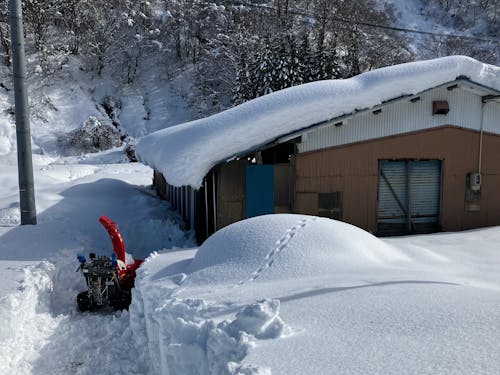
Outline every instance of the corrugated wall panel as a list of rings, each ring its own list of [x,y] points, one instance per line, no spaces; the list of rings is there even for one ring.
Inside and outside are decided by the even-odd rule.
[[[298,145],[300,152],[314,151],[319,149],[411,132],[419,131],[447,125],[453,125],[469,129],[480,130],[481,97],[465,90],[457,89],[450,91],[443,87],[420,95],[420,100],[413,102],[407,99],[385,105],[380,114],[374,114],[370,112],[361,113],[344,121],[343,125],[339,127],[332,125],[317,129],[310,132],[302,138],[302,143]],[[449,102],[450,112],[446,115],[432,115],[432,104],[433,100],[445,100]],[[484,130],[496,127],[500,133],[499,125],[493,125],[499,120],[493,115],[485,114]],[[497,103],[488,103],[490,107],[498,106]]]
[[[432,223],[437,224],[439,221],[440,201],[441,191],[441,162],[438,160],[431,160],[427,161],[409,162],[410,178],[410,210],[412,218],[412,222],[416,224],[423,224]]]
[[[379,235],[390,235],[412,233],[424,233],[437,231],[439,224],[441,189],[441,160],[420,160],[416,161],[403,160],[399,161],[380,161],[379,189],[377,218]]]
[[[484,113],[484,117],[483,122],[484,120],[483,128],[485,131],[493,133],[500,134],[500,103],[493,102],[485,103]]]
[[[407,165],[405,161],[381,161],[380,166],[379,191],[377,216],[379,223],[403,223],[407,222],[407,200],[408,202],[406,171]]]

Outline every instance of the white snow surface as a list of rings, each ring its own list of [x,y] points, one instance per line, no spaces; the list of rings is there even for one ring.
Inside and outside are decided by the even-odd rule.
[[[212,167],[219,163],[273,141],[279,137],[312,125],[323,122],[354,111],[373,107],[385,101],[405,95],[415,94],[454,80],[462,75],[474,82],[500,91],[500,68],[480,62],[466,56],[452,56],[437,59],[403,64],[374,70],[346,80],[329,80],[310,83],[279,91],[250,101],[210,117],[163,129],[144,137],[137,146],[137,155],[142,162],[161,172],[171,185],[200,187],[204,177]]]
[[[381,240],[351,225],[329,219],[300,215],[267,215],[235,223],[214,234],[197,250],[152,254],[141,268],[131,311],[131,320],[139,338],[148,348],[152,374],[387,374],[495,374],[500,370],[497,348],[500,343],[500,272],[500,253],[496,244],[500,238],[500,227],[454,234],[441,234]]]
[[[275,374],[500,374],[500,271],[500,227],[465,232],[385,239],[379,239],[351,225],[323,218],[299,215],[268,215],[236,223],[214,234],[199,249],[195,247],[193,233],[185,230],[178,214],[165,202],[159,201],[150,187],[152,169],[137,163],[128,163],[121,148],[93,154],[65,157],[57,153],[56,136],[73,128],[90,115],[103,116],[88,90],[98,97],[113,89],[83,80],[57,79],[38,82],[31,97],[33,158],[38,225],[19,226],[19,211],[14,123],[9,108],[12,104],[12,91],[0,90],[0,219],[0,375],[57,374],[265,375]],[[80,313],[76,309],[76,294],[85,289],[83,276],[77,272],[77,253],[111,254],[113,245],[97,218],[104,213],[118,224],[130,256],[147,259],[139,271],[129,312]],[[137,87],[123,91],[120,125],[132,128],[137,115],[150,114],[150,120],[138,121],[137,136],[158,127],[163,118],[171,122],[186,117],[180,96],[171,101],[176,105],[163,112],[171,91],[147,86],[149,94],[136,114],[136,99],[144,90]],[[75,67],[73,74],[83,74]]]
[[[284,279],[291,279],[342,272],[349,272],[353,267],[358,270],[362,267],[372,268],[395,261],[400,261],[407,258],[370,234],[352,225],[323,218],[297,215],[272,215],[257,217],[231,225],[220,230],[217,235],[210,238],[201,246],[188,270],[190,274],[196,274],[196,280],[202,284],[214,281],[220,283],[233,282],[243,283],[260,278],[265,280]],[[308,251],[310,243],[314,243],[314,251]],[[273,265],[273,273],[264,272]],[[275,238],[278,233],[283,233],[283,237]],[[244,241],[250,237],[252,241]],[[191,277],[188,282],[193,282]]]

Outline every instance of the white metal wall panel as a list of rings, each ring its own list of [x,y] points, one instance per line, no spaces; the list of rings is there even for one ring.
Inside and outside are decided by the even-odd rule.
[[[488,102],[484,104],[484,117],[483,121],[484,121],[483,127],[484,131],[491,132],[491,133],[500,134],[500,103],[496,102]]]
[[[451,91],[443,87],[420,94],[420,100],[413,102],[407,99],[384,105],[381,113],[377,114],[368,111],[349,118],[339,127],[331,125],[313,130],[302,137],[302,143],[298,145],[300,152],[307,152],[329,147],[347,144],[411,132],[424,130],[447,125],[453,125],[474,130],[480,130],[481,96],[459,87]],[[500,134],[500,126],[499,122],[500,104],[494,102],[486,103],[484,115],[484,130]],[[432,115],[432,104],[434,100],[447,100],[451,111],[446,115]]]

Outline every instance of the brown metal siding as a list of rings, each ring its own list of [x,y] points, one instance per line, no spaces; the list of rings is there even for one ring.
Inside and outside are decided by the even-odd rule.
[[[481,210],[485,207],[488,209],[485,212],[487,225],[500,225],[500,136],[487,136],[483,138],[483,149],[482,168],[483,178],[481,194],[482,194],[481,203]]]
[[[378,177],[378,161],[382,159],[438,159],[443,161],[443,189],[441,223],[444,231],[452,231],[500,224],[500,201],[498,197],[500,190],[500,136],[489,134],[483,135],[483,184],[480,203],[481,207],[480,212],[465,212],[464,205],[466,174],[478,170],[479,132],[448,126],[442,128],[332,148],[296,155],[295,213],[317,214],[317,200],[314,193],[343,191],[344,220],[372,232],[376,233],[376,220]]]
[[[218,169],[218,182],[217,219],[217,228],[220,229],[234,222],[241,220],[245,218],[245,201],[246,193],[245,189],[246,173],[246,166],[249,162],[245,159],[234,161],[221,165]],[[291,179],[292,173],[292,169],[290,164],[274,164],[274,179],[275,213],[287,213],[291,212],[291,207],[292,189],[293,183]]]

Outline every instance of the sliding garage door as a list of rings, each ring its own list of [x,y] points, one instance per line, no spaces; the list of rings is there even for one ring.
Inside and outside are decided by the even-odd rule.
[[[378,235],[384,236],[391,235],[399,235],[413,233],[431,233],[439,230],[439,224],[441,189],[441,160],[404,160],[392,161],[380,160],[379,175],[378,208],[377,213]]]

